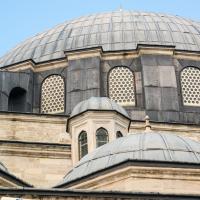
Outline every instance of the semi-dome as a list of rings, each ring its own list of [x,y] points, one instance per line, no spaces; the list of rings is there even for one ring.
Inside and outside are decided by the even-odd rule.
[[[200,23],[187,19],[181,17],[164,14],[160,14],[144,12],[126,11],[116,11],[114,12],[102,13],[89,15],[65,22],[47,31],[38,34],[33,37],[26,40],[18,45],[3,57],[0,60],[0,67],[6,66],[30,59],[37,62],[47,61],[64,57],[64,51],[68,51],[93,47],[102,47],[104,51],[129,50],[136,49],[138,44],[161,45],[173,45],[176,49],[185,50],[200,51]]]
[[[71,182],[89,175],[116,165],[126,161],[148,161],[146,162],[158,161],[170,163],[196,164],[200,164],[200,143],[171,133],[163,132],[142,132],[144,133],[132,134],[125,137],[120,138],[112,142],[102,146],[98,148],[81,159],[77,165],[65,176],[63,182],[58,185],[62,185]]]
[[[116,111],[121,114],[129,118],[128,114],[124,108],[123,108],[118,104],[107,97],[92,97],[79,103],[75,106],[71,113],[70,117],[72,117],[81,113],[88,110],[103,110]]]

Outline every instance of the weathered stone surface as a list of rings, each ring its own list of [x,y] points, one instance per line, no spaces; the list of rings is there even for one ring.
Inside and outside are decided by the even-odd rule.
[[[36,115],[24,114],[16,114],[0,113],[0,148],[1,152],[0,159],[6,166],[8,170],[24,180],[36,186],[42,186],[46,185],[47,187],[52,186],[58,183],[69,169],[70,169],[72,165],[71,160],[71,152],[70,148],[71,140],[69,135],[66,131],[66,117],[40,116]],[[60,139],[61,132],[68,135],[68,141],[63,145]]]
[[[156,66],[150,66],[144,65],[143,68],[143,76],[144,86],[156,86],[156,87],[160,85],[159,74],[160,76],[159,72],[159,68]]]
[[[135,83],[136,93],[138,94],[142,94],[143,92],[142,81],[142,77],[141,72],[135,72]]]
[[[141,58],[141,62],[142,66],[157,66],[157,61],[156,56],[150,55],[142,55]]]
[[[149,110],[161,110],[161,106],[162,106],[161,102],[162,102],[161,92],[161,88],[157,87],[145,87],[145,97],[146,109]]]
[[[175,88],[161,88],[161,100],[162,110],[174,111],[178,111],[179,110],[179,106],[177,93],[177,89]]]
[[[131,119],[136,120],[144,120],[145,116],[145,111],[140,110],[142,111],[138,110],[134,110],[130,112],[130,115]]]
[[[93,57],[89,58],[86,58],[74,60],[70,60],[69,63],[67,77],[67,113],[70,113],[74,106],[81,101],[86,99],[95,95],[99,96],[100,94],[100,61],[98,57]]]
[[[173,58],[171,56],[165,55],[158,55],[157,57],[156,55],[157,65],[160,66],[172,66],[173,64]]]
[[[159,66],[159,72],[160,82],[159,80],[160,84],[160,87],[172,87],[177,88],[177,84],[175,72],[174,66]]]

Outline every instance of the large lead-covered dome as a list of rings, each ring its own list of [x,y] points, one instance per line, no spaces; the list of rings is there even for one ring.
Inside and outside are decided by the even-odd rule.
[[[118,139],[113,142],[109,143],[98,148],[91,153],[82,158],[78,164],[68,173],[61,184],[62,185],[76,180],[92,174],[101,170],[108,169],[108,168],[119,164],[126,161],[155,161],[160,162],[187,164],[185,163],[196,164],[200,164],[200,143],[194,141],[187,138],[176,135],[171,133],[157,132],[143,132],[145,133],[132,134]]]
[[[63,23],[45,32],[39,34],[21,43],[0,59],[0,67],[20,62],[28,59],[32,59],[37,62],[47,61],[64,57],[64,51],[67,51],[92,47],[102,47],[104,51],[127,50],[137,49],[136,48],[138,44],[169,45],[174,45],[177,50],[200,51],[200,23],[196,22],[176,16],[144,12],[124,11],[116,11],[105,13],[95,14],[83,17]]]

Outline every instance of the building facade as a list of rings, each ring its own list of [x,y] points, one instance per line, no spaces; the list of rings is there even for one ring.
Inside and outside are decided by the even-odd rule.
[[[138,199],[200,199],[200,60],[199,56],[200,46],[200,23],[182,17],[153,13],[126,11],[122,11],[95,14],[68,21],[22,42],[0,59],[0,144],[1,148],[0,161],[1,186],[0,193],[2,197],[31,199],[56,198],[68,199],[75,198],[97,199],[101,198]]]

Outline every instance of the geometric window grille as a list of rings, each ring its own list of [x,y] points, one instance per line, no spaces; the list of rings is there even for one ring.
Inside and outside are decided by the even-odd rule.
[[[52,75],[47,78],[44,81],[42,85],[41,94],[41,113],[51,114],[62,113],[64,112],[64,96],[65,86],[64,81],[62,77],[58,75]]]
[[[107,130],[103,128],[99,128],[96,132],[96,146],[99,147],[107,143],[108,143],[108,134]]]
[[[82,131],[79,135],[79,159],[80,159],[86,155],[87,153],[88,155],[88,146],[87,142],[88,144],[87,139],[87,133],[84,131]]]
[[[135,106],[135,79],[134,74],[131,70],[126,67],[116,67],[112,69],[112,70],[109,74],[109,81],[108,79],[109,85],[109,95],[110,99],[114,101],[123,106]]]
[[[200,70],[196,68],[192,67],[186,67],[181,73],[181,84],[182,92],[183,104],[187,106],[200,106]]]

